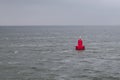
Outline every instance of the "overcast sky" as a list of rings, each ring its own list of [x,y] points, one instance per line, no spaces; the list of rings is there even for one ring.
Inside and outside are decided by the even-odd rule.
[[[0,0],[0,25],[120,25],[120,0]]]

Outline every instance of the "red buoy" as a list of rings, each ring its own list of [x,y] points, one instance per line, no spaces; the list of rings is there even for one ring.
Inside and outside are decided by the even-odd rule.
[[[76,50],[85,50],[85,45],[84,47],[82,39],[78,39],[78,45],[76,46]]]

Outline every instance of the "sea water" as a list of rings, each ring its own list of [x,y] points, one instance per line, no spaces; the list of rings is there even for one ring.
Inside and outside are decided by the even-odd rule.
[[[0,29],[0,80],[120,80],[120,26],[1,26]],[[76,44],[77,46],[77,41],[79,37],[80,36],[81,36],[83,40],[83,42],[86,48],[86,50],[82,51],[76,51],[75,48]]]

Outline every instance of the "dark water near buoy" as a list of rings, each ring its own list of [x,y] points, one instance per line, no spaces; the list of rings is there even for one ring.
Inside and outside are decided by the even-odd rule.
[[[120,26],[68,26],[36,26],[38,27],[32,26],[8,26],[10,27],[1,26],[0,29],[0,80],[120,80]],[[84,51],[76,51],[75,48],[79,36],[82,36],[86,50]]]

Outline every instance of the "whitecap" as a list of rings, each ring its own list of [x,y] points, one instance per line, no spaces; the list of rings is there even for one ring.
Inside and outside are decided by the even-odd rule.
[[[62,50],[64,51],[59,51],[59,53],[67,53],[73,51],[71,50]]]
[[[21,62],[19,62],[8,62],[8,64],[17,64]]]
[[[16,54],[19,52],[17,50],[13,52]]]

